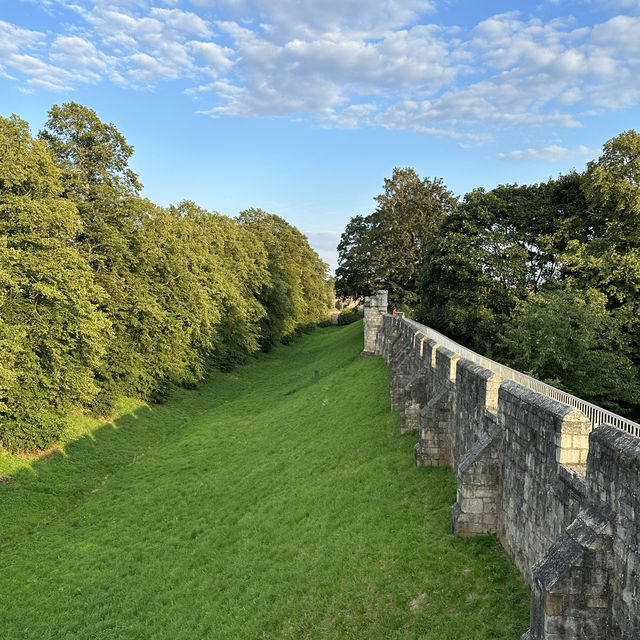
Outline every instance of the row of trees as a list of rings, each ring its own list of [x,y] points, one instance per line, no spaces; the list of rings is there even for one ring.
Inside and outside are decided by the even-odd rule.
[[[341,239],[337,289],[367,294],[381,287],[389,289],[392,304],[413,313],[418,319],[471,348],[585,398],[638,419],[640,413],[640,135],[630,130],[605,143],[602,157],[590,163],[584,173],[573,172],[535,185],[502,185],[490,191],[475,189],[450,206],[431,206],[429,225],[423,225],[424,211],[404,217],[408,226],[415,225],[414,238],[424,229],[431,235],[427,244],[415,242],[411,260],[421,277],[413,280],[409,296],[402,290],[404,262],[400,259],[387,271],[380,270],[372,259],[366,272],[364,253],[378,253],[377,242],[388,243],[389,232],[366,246],[353,232],[353,228],[384,213],[379,205],[372,217],[353,219]],[[421,180],[412,170],[394,171],[394,176],[409,175],[426,200],[436,184],[442,189],[441,181]]]
[[[16,117],[0,119],[0,344],[0,443],[11,450],[46,446],[60,436],[70,410],[79,407],[107,415],[120,395],[135,395],[151,401],[163,400],[175,386],[191,387],[202,380],[211,364],[227,370],[259,348],[265,349],[327,316],[326,266],[309,246],[306,237],[280,217],[252,208],[234,219],[208,212],[189,201],[164,209],[141,197],[141,183],[128,164],[132,149],[113,125],[103,123],[92,110],[72,102],[52,108],[44,130],[33,139],[27,123]]]

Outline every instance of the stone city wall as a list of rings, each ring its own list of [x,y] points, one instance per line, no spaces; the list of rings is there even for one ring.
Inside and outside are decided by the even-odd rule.
[[[386,292],[370,298],[370,316],[365,315],[365,350],[384,356],[391,374],[391,409],[402,411],[402,431],[417,430],[416,465],[451,465],[458,478],[457,502],[452,508],[452,533],[459,535],[495,534],[532,586],[531,627],[521,640],[640,640],[639,556],[640,530],[640,439],[603,423],[592,431],[591,423],[580,411],[526,388],[460,356],[426,336],[426,328],[402,317],[386,314]]]

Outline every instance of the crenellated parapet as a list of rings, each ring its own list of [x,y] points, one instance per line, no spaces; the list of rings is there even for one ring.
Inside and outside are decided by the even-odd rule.
[[[458,479],[457,501],[452,509],[452,532],[458,535],[495,534],[532,587],[531,627],[522,640],[639,640],[640,628],[640,438],[603,423],[595,427],[582,411],[519,383],[525,376],[474,354],[424,326],[402,317],[384,314],[375,319],[374,351],[385,358],[391,373],[391,408],[402,412],[401,430],[419,430],[414,459],[417,465],[451,465]]]

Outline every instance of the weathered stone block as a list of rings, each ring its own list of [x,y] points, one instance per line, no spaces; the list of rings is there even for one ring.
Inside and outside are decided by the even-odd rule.
[[[565,405],[497,377],[494,373],[461,358],[425,336],[419,325],[401,318],[384,315],[377,333],[375,349],[384,356],[393,371],[398,407],[403,409],[403,430],[418,422],[419,440],[414,450],[416,464],[452,464],[458,475],[458,497],[452,509],[452,531],[466,536],[494,531],[532,585],[531,629],[521,637],[525,640],[561,640],[585,638],[592,640],[640,640],[640,532],[640,440],[604,424],[588,436],[590,425],[583,415]]]
[[[364,348],[361,356],[370,356],[376,353],[378,334],[382,327],[383,320],[383,316],[387,311],[387,291],[379,291],[373,296],[365,298],[364,307]]]
[[[478,440],[460,460],[457,468],[458,490],[458,499],[452,510],[452,533],[464,535],[492,533],[497,531],[497,507],[499,492],[498,470],[499,464],[497,453],[500,449],[501,433],[497,423],[491,422],[489,431],[484,432]]]
[[[419,411],[419,440],[414,449],[414,459],[417,466],[443,466],[449,464],[450,458],[450,437],[449,433],[453,400],[451,389],[447,386],[443,389],[424,407]]]
[[[532,594],[530,640],[547,640],[550,635],[557,634],[565,638],[589,638],[604,640],[610,637],[610,605],[607,596],[609,592],[609,581],[603,582],[591,569],[594,565],[606,566],[611,562],[613,512],[607,507],[593,505],[582,511],[550,549],[534,570],[534,587]]]

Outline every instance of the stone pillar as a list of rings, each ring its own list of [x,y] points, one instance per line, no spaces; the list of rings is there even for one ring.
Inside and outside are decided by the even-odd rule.
[[[401,424],[400,433],[406,433],[419,430],[419,413],[422,407],[428,403],[426,372],[425,368],[421,367],[410,380],[405,389],[405,396],[404,409],[401,415]]]
[[[451,440],[450,435],[452,410],[454,401],[454,392],[449,388],[444,388],[431,399],[427,405],[421,408],[418,415],[419,433],[419,440],[414,447],[414,461],[416,466],[449,466],[451,461],[450,444]]]
[[[479,535],[497,532],[501,461],[502,431],[495,420],[466,454],[459,459],[457,470],[457,501],[452,510],[452,535]]]
[[[430,401],[418,412],[419,439],[414,448],[414,461],[417,466],[443,466],[451,464],[451,435],[455,406],[456,384],[456,364],[461,356],[441,347],[431,349],[431,374],[433,387],[430,391]]]
[[[531,627],[521,640],[572,640],[576,639],[603,640],[624,637],[632,638],[638,636],[621,636],[612,630],[611,611],[611,579],[612,528],[613,512],[605,505],[591,505],[579,513],[575,521],[568,526],[562,536],[548,551],[545,556],[534,568],[532,590]]]
[[[452,533],[458,535],[471,535],[496,533],[498,526],[498,508],[500,496],[500,479],[502,463],[502,431],[498,423],[497,414],[499,388],[504,379],[489,370],[466,360],[461,360],[457,365],[456,394],[456,423],[452,431],[452,456],[456,466],[458,491],[457,501],[452,510]]]
[[[388,293],[385,289],[377,292],[372,296],[365,298],[364,307],[364,348],[361,355],[363,357],[375,355],[376,349],[376,337],[382,325],[383,315],[387,313],[388,297]]]
[[[410,346],[405,346],[395,353],[389,361],[389,369],[391,377],[390,390],[391,411],[395,411],[403,409],[405,404],[405,391],[407,384],[413,376],[414,372],[414,364],[412,356],[412,350]]]
[[[405,433],[419,429],[419,413],[421,408],[427,404],[429,399],[427,374],[431,367],[426,355],[429,350],[427,345],[428,339],[422,332],[415,332],[412,339],[414,367],[415,372],[405,387],[404,409],[401,414],[401,425],[400,432]]]

